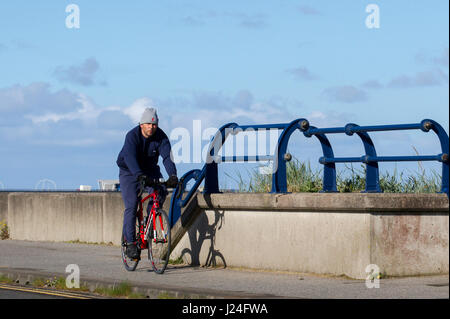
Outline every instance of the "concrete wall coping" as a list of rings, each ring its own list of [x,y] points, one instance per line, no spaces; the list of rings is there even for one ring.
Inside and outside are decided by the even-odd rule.
[[[434,212],[449,213],[449,201],[446,194],[419,194],[375,193],[295,193],[281,194],[259,193],[233,193],[211,194],[203,194],[199,193],[197,196],[199,207],[203,209],[210,208],[240,210],[269,210],[302,211],[326,211],[385,212]]]
[[[449,200],[446,194],[378,193],[291,193],[283,194],[261,193],[235,193],[203,194],[197,191],[197,196],[199,208],[204,209],[210,208],[240,210],[272,210],[295,211],[325,211],[384,212],[431,212],[449,213]],[[63,192],[39,192],[39,196],[59,196],[64,194],[66,196],[90,196],[94,197],[113,196],[121,196],[121,192],[75,192],[71,193]],[[9,192],[7,196],[21,196],[25,194],[31,194],[26,192]],[[166,201],[165,206],[170,202],[170,194]]]

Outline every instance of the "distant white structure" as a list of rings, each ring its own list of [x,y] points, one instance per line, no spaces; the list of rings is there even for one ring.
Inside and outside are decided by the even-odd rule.
[[[93,188],[89,185],[80,185],[79,190],[82,191],[91,191],[92,189]]]
[[[119,180],[98,180],[100,190],[109,191],[116,191],[120,189],[120,184]]]

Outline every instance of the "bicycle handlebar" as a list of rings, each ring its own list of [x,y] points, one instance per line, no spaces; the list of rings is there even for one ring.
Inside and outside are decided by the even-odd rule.
[[[147,178],[146,180],[142,180],[140,183],[140,190],[138,196],[139,198],[143,194],[146,187],[153,187],[153,188],[160,185],[163,186],[169,187],[167,183],[169,182],[165,180],[162,178],[156,179]],[[179,181],[177,185],[181,183]],[[176,187],[177,186],[173,187],[176,188]]]

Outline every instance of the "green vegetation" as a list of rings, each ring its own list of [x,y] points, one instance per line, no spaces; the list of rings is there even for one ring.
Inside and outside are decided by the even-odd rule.
[[[129,283],[125,282],[121,282],[118,286],[114,286],[113,288],[109,288],[101,287],[98,288],[93,292],[103,295],[111,297],[126,297],[132,299],[139,299],[147,297],[143,295],[132,291],[132,287]]]
[[[38,277],[34,278],[31,282],[27,282],[26,284],[36,288],[48,288],[62,291],[83,292],[88,292],[90,291],[89,287],[81,285],[80,288],[66,288],[66,279],[63,277],[55,277],[50,278],[44,278]],[[132,291],[132,287],[128,282],[123,282],[118,285],[111,288],[103,287],[99,287],[95,289],[94,293],[103,296],[119,298],[140,299],[146,298],[146,296],[142,294],[138,293]],[[16,282],[14,280],[0,273],[0,283],[9,284],[13,284]],[[170,298],[170,295],[164,296],[163,294],[162,298]]]
[[[173,259],[169,259],[168,264],[175,265],[185,264],[184,263],[184,262],[181,256],[176,259],[174,261]]]
[[[385,172],[380,172],[380,186],[383,192],[388,193],[435,193],[440,191],[441,181],[441,175],[433,170],[428,175],[419,161],[419,170],[408,175],[403,172],[399,172],[395,169],[393,173]],[[295,158],[287,163],[286,169],[288,192],[318,192],[322,190],[323,176],[323,169],[317,169],[315,170],[311,168],[310,163],[304,163]],[[345,165],[343,169],[339,170],[339,165],[337,168],[337,179],[336,177],[337,188],[339,192],[360,192],[365,190],[365,165],[361,164],[359,168],[354,168],[353,165]],[[239,172],[237,175],[237,180],[229,175],[228,176],[234,179],[238,184],[239,192],[251,192],[262,193],[271,191],[272,178],[272,174],[261,174],[257,168],[251,171],[248,171],[250,180],[247,183]]]
[[[9,239],[10,235],[9,233],[9,229],[6,222],[2,220],[1,222],[0,220],[0,240],[2,240]]]
[[[166,292],[162,292],[164,293],[160,293],[157,297],[159,299],[176,299],[175,297]]]
[[[42,278],[35,278],[31,283],[32,286],[40,288],[45,286],[46,284],[46,280]]]
[[[81,241],[78,239],[76,240],[64,241],[64,243],[75,244],[81,244],[96,245],[109,246],[113,246],[115,245],[111,242],[105,243],[107,242],[91,242]]]
[[[80,286],[80,288],[67,288],[66,283],[66,279],[63,277],[56,277],[56,276],[52,278],[43,279],[45,278],[35,278],[31,283],[32,286],[38,288],[50,288],[58,290],[73,291],[81,291],[85,292],[89,291],[89,288],[85,286]]]
[[[0,274],[0,283],[8,284],[12,284],[14,282],[13,279],[10,278],[2,274]]]

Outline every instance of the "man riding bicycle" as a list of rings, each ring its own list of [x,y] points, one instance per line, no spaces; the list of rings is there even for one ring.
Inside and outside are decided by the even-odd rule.
[[[136,244],[136,214],[139,201],[138,197],[141,185],[146,182],[157,180],[162,177],[158,163],[158,156],[162,157],[164,166],[169,176],[167,183],[168,187],[175,187],[178,182],[176,167],[171,158],[171,146],[168,138],[164,131],[158,127],[158,117],[155,108],[146,108],[141,117],[140,124],[127,133],[123,147],[118,156],[117,163],[120,169],[119,175],[120,187],[125,208],[124,215],[123,232],[127,245],[127,256],[134,259],[139,258],[139,251]],[[162,205],[167,194],[165,186],[159,186],[160,205]]]

